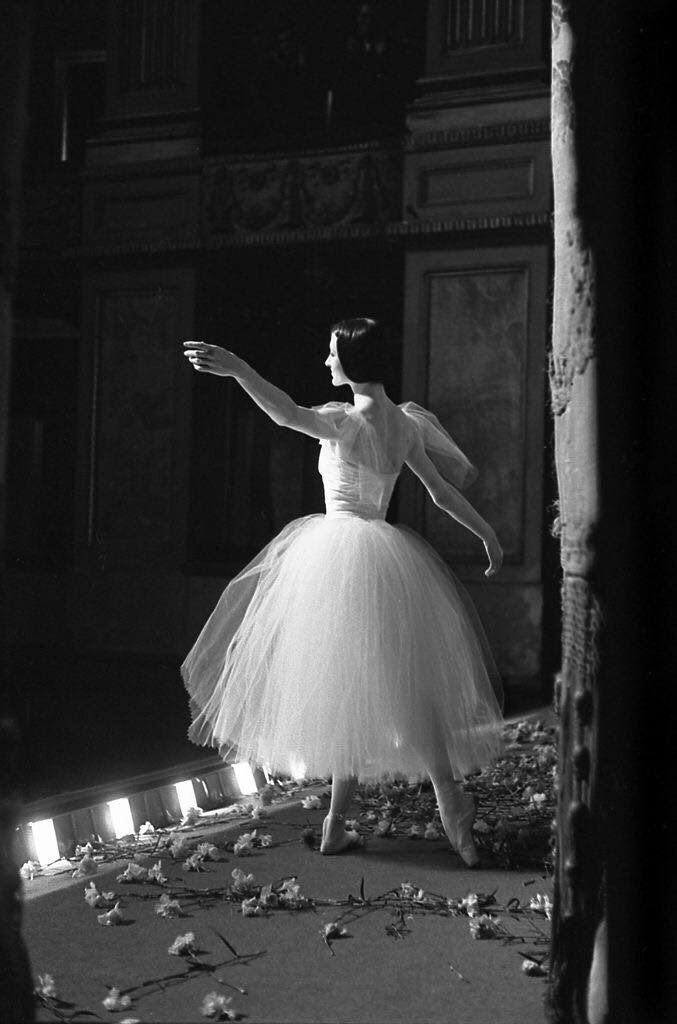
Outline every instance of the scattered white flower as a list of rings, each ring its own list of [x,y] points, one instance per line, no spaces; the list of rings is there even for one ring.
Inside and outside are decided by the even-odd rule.
[[[543,976],[547,975],[547,968],[542,964],[534,960],[525,957],[522,962],[522,972],[530,976]]]
[[[120,904],[118,901],[110,911],[97,916],[97,921],[100,925],[107,926],[112,926],[120,924],[123,919],[123,914],[120,908]]]
[[[234,893],[240,894],[244,894],[251,890],[255,885],[254,874],[247,874],[237,867],[231,873],[232,880],[231,887]]]
[[[351,831],[357,831],[359,826],[358,819],[346,819],[345,826],[346,830]]]
[[[476,917],[480,915],[479,899],[477,893],[471,892],[466,895],[459,903],[459,908],[464,911],[470,917]]]
[[[195,825],[202,815],[202,809],[195,807],[189,808],[181,823],[183,825]]]
[[[489,939],[498,937],[500,933],[498,927],[500,920],[485,914],[473,917],[469,921],[470,931],[473,939]]]
[[[426,825],[424,833],[424,839],[429,840],[435,840],[440,838],[440,833],[433,821],[429,821]]]
[[[535,894],[531,899],[529,906],[530,909],[544,914],[549,921],[551,919],[552,905],[549,895],[545,894]]]
[[[218,1020],[225,1020],[229,1021],[236,1020],[238,1016],[235,1011],[231,1009],[229,1004],[232,1002],[232,997],[226,997],[216,992],[211,992],[204,997],[200,1011],[203,1016],[212,1018]]]
[[[142,882],[148,880],[148,869],[130,861],[127,866],[124,872],[117,876],[117,882],[122,883]]]
[[[149,881],[154,881],[159,884],[166,884],[167,878],[162,872],[162,865],[159,859],[153,866],[147,869],[147,876]]]
[[[197,953],[197,948],[195,942],[195,936],[193,932],[189,932],[182,935],[178,935],[171,946],[167,949],[170,955],[181,956]]]
[[[240,857],[251,856],[253,853],[253,845],[249,844],[242,843],[238,841],[234,843],[233,851],[234,855]]]
[[[169,851],[174,860],[184,859],[192,848],[192,845],[185,836],[179,836],[170,842]]]
[[[277,894],[272,891],[272,885],[263,886],[260,893],[259,898],[260,903],[265,907],[277,907],[279,904],[279,900]]]
[[[52,975],[48,974],[43,975],[38,975],[38,984],[36,985],[34,990],[36,994],[45,998],[50,998],[54,999],[58,998],[56,983]]]
[[[72,874],[72,878],[82,878],[98,872],[98,866],[92,857],[90,853],[86,853],[83,857],[76,869]]]
[[[311,795],[302,799],[302,807],[306,809],[317,809],[322,806],[320,798],[316,795]]]
[[[182,915],[182,909],[179,902],[173,899],[166,893],[162,893],[157,904],[155,906],[155,911],[156,915],[166,918],[178,917]]]
[[[410,827],[406,833],[407,838],[419,839],[423,837],[424,830],[422,825],[417,823],[413,823]]]
[[[296,909],[307,904],[307,899],[301,893],[300,885],[296,881],[294,876],[284,882],[278,894],[279,902],[285,906],[292,909]]]
[[[540,792],[538,793],[534,793],[531,797],[530,803],[532,807],[538,809],[542,808],[545,804],[547,798],[545,793]]]
[[[22,865],[20,869],[20,875],[23,880],[32,880],[36,874],[41,873],[41,866],[38,862],[32,861],[30,859]]]
[[[205,870],[203,866],[204,862],[204,858],[196,851],[188,857],[182,866],[183,870],[189,871],[200,872]]]
[[[401,897],[407,899],[413,899],[415,895],[416,890],[412,883],[408,881],[401,882],[400,893]]]
[[[254,916],[260,916],[264,914],[264,908],[257,897],[253,896],[242,901],[241,906],[243,916],[247,917]]]
[[[256,841],[257,831],[256,829],[249,833],[245,833],[238,837],[238,838],[234,844],[233,850],[234,856],[248,856],[253,855],[254,845]]]
[[[130,1008],[132,1001],[129,995],[120,995],[120,990],[116,988],[110,988],[108,996],[102,1002],[104,1007],[111,1012],[116,1012]]]
[[[98,907],[104,907],[109,906],[114,900],[114,892],[99,892],[94,882],[90,882],[88,887],[84,889],[84,898],[88,905],[93,908]]]
[[[218,856],[218,850],[216,846],[208,842],[198,844],[195,852],[205,860],[216,860]]]
[[[262,848],[269,848],[273,846],[273,838],[271,834],[264,834],[259,837],[259,841]]]

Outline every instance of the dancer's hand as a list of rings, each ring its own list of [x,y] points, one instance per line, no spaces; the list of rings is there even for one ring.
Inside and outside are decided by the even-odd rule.
[[[236,354],[215,345],[209,345],[202,341],[191,341],[184,342],[184,354],[196,371],[210,373],[221,376],[234,376],[242,365],[242,360]]]
[[[500,570],[503,559],[503,550],[494,532],[483,539],[484,546],[489,560],[489,566],[485,571],[485,576],[490,577],[494,575]]]

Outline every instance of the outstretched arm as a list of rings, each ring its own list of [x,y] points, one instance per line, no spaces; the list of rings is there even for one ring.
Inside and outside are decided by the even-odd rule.
[[[285,392],[265,379],[239,356],[218,346],[208,345],[200,341],[186,341],[184,345],[184,354],[198,372],[233,377],[253,400],[276,424],[290,428],[317,438],[336,438],[336,431],[331,422],[311,409],[300,406]]]
[[[435,504],[475,535],[483,542],[489,561],[489,567],[485,572],[485,576],[493,576],[498,572],[502,564],[503,552],[494,531],[460,492],[443,478],[427,454],[420,436],[416,437],[405,462],[424,485]]]

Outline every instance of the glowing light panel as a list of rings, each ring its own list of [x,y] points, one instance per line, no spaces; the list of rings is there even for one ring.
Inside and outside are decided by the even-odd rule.
[[[193,784],[191,779],[175,784],[182,816],[184,817],[188,814],[189,810],[197,808],[197,803]]]
[[[31,822],[32,833],[35,846],[36,855],[39,862],[43,866],[57,861],[60,857],[56,835],[52,819],[46,819],[38,822]]]
[[[306,778],[307,768],[304,762],[300,761],[296,762],[292,762],[290,766],[291,777],[296,781],[301,781]]]
[[[122,798],[107,802],[110,810],[114,830],[116,838],[120,838],[134,833],[134,825],[129,802],[127,798]]]
[[[249,795],[257,792],[257,786],[253,772],[248,762],[241,762],[232,765],[237,783],[241,791],[242,795]]]

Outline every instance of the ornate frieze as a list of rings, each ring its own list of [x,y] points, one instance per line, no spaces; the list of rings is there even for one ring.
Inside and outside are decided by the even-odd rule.
[[[335,226],[384,224],[398,218],[400,205],[401,151],[391,149],[366,147],[361,150],[287,155],[267,158],[222,160],[210,162],[205,168],[203,179],[203,226],[205,237],[235,233],[326,228]]]

